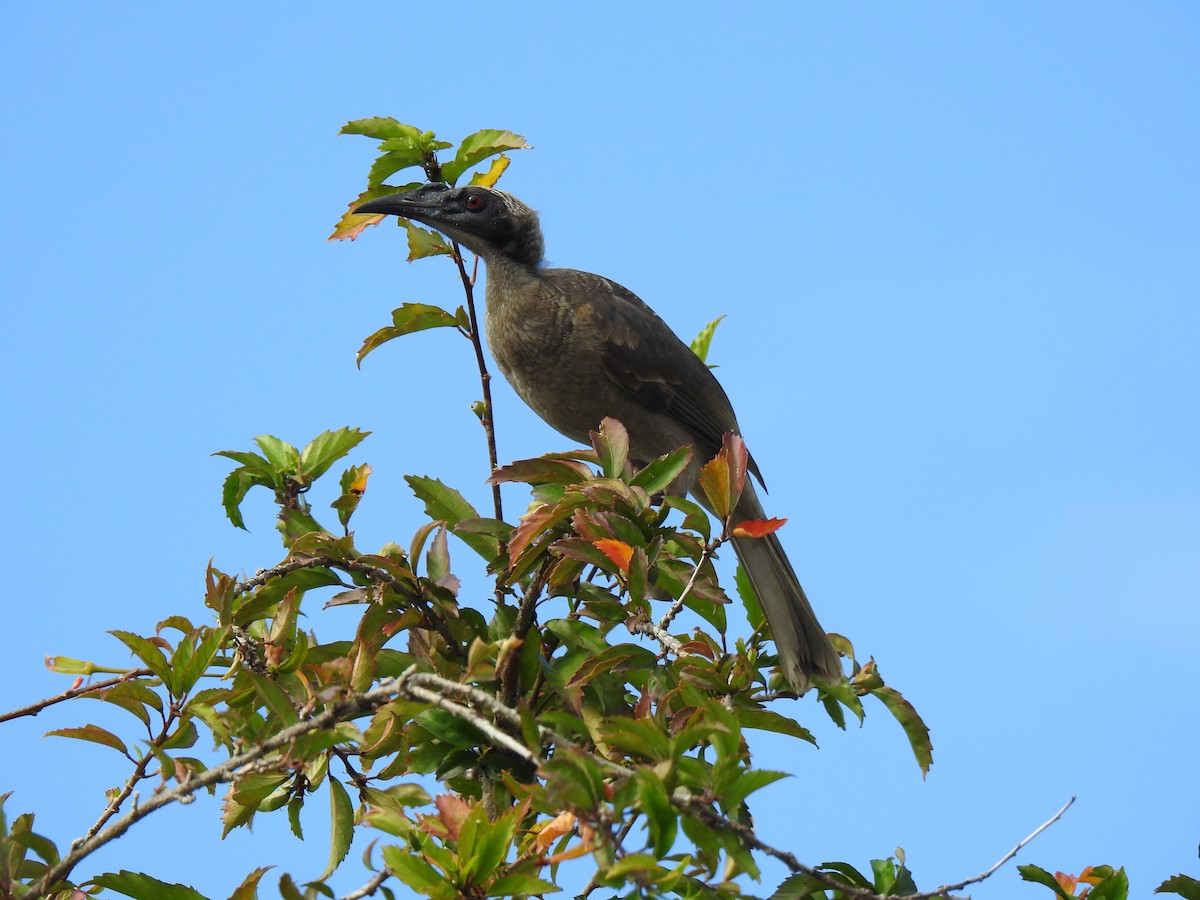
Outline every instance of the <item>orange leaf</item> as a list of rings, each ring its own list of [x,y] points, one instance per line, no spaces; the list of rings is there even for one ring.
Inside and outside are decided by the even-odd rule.
[[[365,492],[367,485],[367,481],[373,470],[370,465],[364,465],[358,475],[352,482],[349,488],[349,492],[356,495],[361,495]]]
[[[593,545],[602,552],[619,567],[621,571],[627,574],[629,570],[629,566],[633,551],[631,546],[621,541],[614,539],[607,538],[593,541]]]
[[[760,519],[743,521],[733,528],[732,534],[737,537],[761,538],[773,533],[789,521],[785,518],[772,518],[764,520]]]
[[[539,832],[535,840],[535,844],[539,852],[543,852],[557,839],[573,830],[576,822],[576,816],[569,812],[563,812],[543,827]]]

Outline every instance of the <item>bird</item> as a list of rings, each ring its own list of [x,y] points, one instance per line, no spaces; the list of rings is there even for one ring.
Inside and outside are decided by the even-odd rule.
[[[710,368],[643,300],[619,283],[591,272],[544,266],[544,240],[538,213],[508,192],[481,186],[453,187],[439,181],[371,199],[353,208],[356,214],[391,214],[438,230],[482,259],[486,267],[485,332],[489,351],[514,391],[545,423],[572,440],[584,444],[606,416],[621,421],[629,434],[630,458],[640,466],[683,446],[693,446],[692,462],[670,490],[681,495],[686,490],[712,511],[697,483],[701,462],[716,456],[727,432],[741,433],[731,402]],[[819,622],[775,532],[759,538],[732,536],[733,547],[758,596],[778,651],[779,667],[791,690],[799,697],[817,682],[835,683],[843,677],[839,655]],[[734,511],[735,522],[767,517],[750,478]],[[757,464],[751,457],[747,466],[766,490]]]

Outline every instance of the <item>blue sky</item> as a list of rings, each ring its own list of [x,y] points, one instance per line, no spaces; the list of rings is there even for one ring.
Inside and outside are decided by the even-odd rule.
[[[1179,870],[1200,876],[1198,652],[1200,576],[1200,175],[1200,7],[1184,2],[675,5],[469,4],[415,12],[400,4],[9,4],[0,31],[3,148],[4,456],[10,505],[0,651],[9,668],[0,703],[8,710],[67,686],[41,666],[45,654],[124,660],[107,628],[150,629],[164,614],[189,611],[199,621],[205,561],[237,573],[276,562],[280,550],[265,503],[248,503],[249,535],[230,528],[218,505],[225,463],[208,455],[267,431],[298,443],[343,424],[373,431],[357,457],[377,470],[356,522],[361,548],[410,537],[421,515],[401,476],[433,474],[484,504],[485,453],[469,405],[478,395],[468,346],[447,332],[415,336],[378,351],[356,371],[353,352],[401,301],[459,303],[444,263],[405,264],[402,232],[387,226],[340,245],[324,239],[364,180],[374,144],[335,133],[347,119],[388,114],[453,140],[484,126],[521,132],[537,149],[516,155],[503,185],[541,211],[551,262],[606,274],[636,291],[685,337],[724,313],[711,355],[769,485],[768,512],[791,519],[782,537],[826,627],[848,635],[933,727],[936,765],[923,783],[895,724],[875,708],[863,729],[837,733],[810,702],[792,708],[817,733],[823,748],[765,743],[758,764],[795,772],[754,807],[762,836],[807,860],[865,862],[902,846],[923,889],[982,871],[1074,794],[1077,806],[1017,858],[1052,870],[1124,864],[1140,897]],[[308,879],[324,868],[319,808],[302,846],[267,819],[221,843],[212,801],[166,813],[106,850],[96,869],[136,868],[225,897],[248,868],[268,863]],[[65,844],[88,827],[122,770],[111,752],[38,735],[102,715],[92,703],[4,726],[0,763],[10,814],[36,809],[39,829]],[[518,458],[567,447],[500,383],[497,398],[501,457]],[[1039,896],[1008,867],[974,897]],[[349,612],[308,611],[322,637],[348,627]],[[339,891],[362,882],[352,863]]]

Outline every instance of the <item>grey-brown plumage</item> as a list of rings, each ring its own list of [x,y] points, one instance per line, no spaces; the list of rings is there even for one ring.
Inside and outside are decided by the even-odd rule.
[[[598,275],[570,269],[542,268],[543,240],[537,214],[511,195],[492,189],[428,184],[413,190],[368,201],[354,210],[359,213],[387,213],[409,218],[441,231],[482,257],[487,267],[485,335],[492,355],[517,394],[546,422],[566,436],[583,444],[608,415],[622,422],[629,432],[631,457],[641,465],[686,444],[695,447],[692,465],[674,487],[679,491],[694,489],[700,465],[718,453],[725,432],[740,432],[732,406],[712,372],[642,300],[622,286]],[[804,693],[813,678],[836,679],[842,674],[839,658],[820,625],[776,536],[758,539],[734,538],[734,548],[757,592],[778,649],[782,671],[793,690]],[[749,480],[735,513],[735,521],[766,518]],[[762,482],[757,465],[751,458],[750,469]]]

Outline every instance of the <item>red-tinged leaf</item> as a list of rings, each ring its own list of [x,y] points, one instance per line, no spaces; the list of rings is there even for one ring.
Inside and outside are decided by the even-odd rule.
[[[881,685],[870,692],[879,699],[902,726],[909,740],[912,751],[925,778],[932,763],[932,746],[929,730],[912,705],[895,689]]]
[[[547,484],[573,485],[592,479],[595,475],[586,464],[574,459],[540,457],[532,459],[519,460],[497,469],[487,480],[489,484],[499,484],[509,482],[527,483],[532,485]]]
[[[471,811],[471,805],[458,795],[442,794],[434,798],[434,804],[438,811],[438,818],[444,826],[452,839],[457,840],[464,822]]]
[[[717,518],[723,523],[727,520],[732,510],[731,493],[732,475],[728,461],[724,454],[719,454],[701,467],[699,478],[699,486]]]
[[[691,655],[699,655],[707,658],[712,661],[715,661],[716,657],[712,648],[707,642],[697,640],[684,643],[680,646],[681,653]]]
[[[398,187],[384,184],[364,191],[348,204],[348,211],[340,218],[327,240],[354,240],[368,227],[378,224],[387,218],[387,214],[357,214],[352,211],[369,200],[418,187],[419,181]]]
[[[618,540],[607,538],[593,541],[593,545],[602,552],[624,573],[628,573],[633,549],[630,545]]]
[[[737,537],[756,538],[761,538],[773,533],[781,528],[788,520],[784,518],[772,518],[768,519],[745,520],[732,528],[732,534]]]
[[[59,736],[87,741],[107,746],[118,751],[127,757],[130,755],[126,746],[122,740],[110,732],[95,725],[87,725],[80,727],[72,727],[50,730],[46,736]]]
[[[653,668],[658,662],[657,654],[643,646],[630,644],[618,644],[607,648],[592,656],[573,674],[568,684],[573,685],[584,683],[598,675],[610,672],[638,671]]]
[[[515,565],[522,552],[540,535],[547,529],[567,518],[568,513],[550,505],[542,505],[528,512],[522,517],[519,525],[512,532],[508,545],[510,567]]]
[[[599,431],[589,432],[592,444],[600,464],[603,475],[609,478],[618,478],[622,475],[628,458],[629,446],[629,435],[623,424],[614,418],[607,417],[601,421]]]

